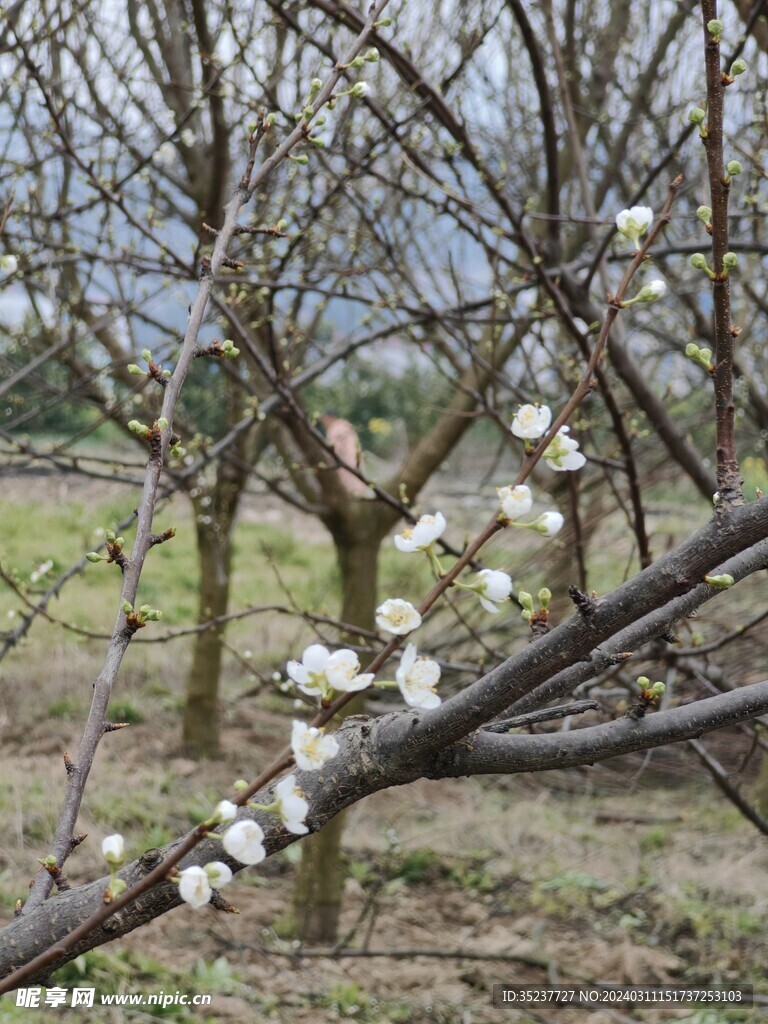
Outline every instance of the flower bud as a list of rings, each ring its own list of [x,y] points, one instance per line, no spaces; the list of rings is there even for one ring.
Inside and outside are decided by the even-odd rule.
[[[96,563],[103,560],[107,560],[105,556],[93,551],[85,553],[85,556],[88,561],[92,563]]]
[[[707,226],[711,225],[712,215],[712,208],[703,205],[697,208],[696,215],[698,219],[699,219]]]
[[[14,255],[4,255],[0,257],[0,270],[9,275],[16,272],[18,268],[18,258]]]
[[[649,678],[645,676],[641,676],[637,678],[637,683],[640,688],[644,690],[647,689],[650,684]]]
[[[530,593],[523,591],[518,591],[518,602],[522,609],[530,612],[534,612],[534,605],[532,596]]]
[[[294,162],[302,166],[306,166],[308,164],[309,160],[308,156],[304,154],[299,155],[295,155],[291,154],[290,159]]]
[[[118,833],[105,838],[102,843],[102,853],[108,863],[112,867],[119,867],[125,862],[124,844],[124,837]]]
[[[742,165],[739,161],[734,159],[728,162],[726,169],[729,176],[733,177],[741,174],[743,169]]]
[[[285,231],[288,225],[288,221],[286,219],[282,219],[277,222],[276,229],[281,232]]]
[[[537,596],[541,607],[544,611],[548,609],[552,597],[552,593],[550,589],[545,587],[540,589]]]
[[[277,116],[273,111],[267,114],[264,122],[266,127],[269,128],[273,126],[276,121]]]
[[[151,351],[147,348],[143,349],[141,354],[142,358],[148,363],[152,360],[152,356]]]
[[[726,252],[723,256],[723,267],[726,272],[734,269],[738,266],[738,258],[736,254],[732,252]]]
[[[364,56],[364,60],[367,62],[374,63],[380,61],[380,54],[378,49],[374,47],[370,47]]]
[[[365,59],[362,55],[358,55],[346,66],[349,68],[353,68],[358,69],[364,66]]]
[[[714,41],[719,42],[722,33],[724,29],[724,23],[719,19],[712,19],[707,24],[707,30]]]
[[[249,784],[246,780],[242,779],[237,779],[233,785],[233,789],[237,792],[242,792],[248,788]]]
[[[130,374],[135,375],[140,375],[144,376],[146,375],[145,371],[136,364],[128,364],[127,369]]]
[[[696,107],[692,107],[688,114],[688,121],[697,125],[701,125],[704,121],[706,117],[706,113],[702,108]]]
[[[160,417],[157,421],[156,420],[158,429],[163,430],[168,428],[169,424],[168,420],[164,417]]]
[[[351,88],[351,95],[356,98],[362,98],[369,94],[370,90],[370,86],[364,82],[358,82]]]
[[[741,58],[737,58],[730,67],[730,76],[734,78],[746,72],[748,68],[746,62]]]
[[[121,609],[123,613],[127,616],[133,614],[133,606],[126,600],[121,601]]]
[[[321,90],[323,84],[321,79],[317,78],[313,78],[310,83],[310,94],[313,95]]]
[[[116,539],[116,532],[108,528],[105,532],[105,539],[108,543],[113,544]]]
[[[652,696],[657,697],[661,696],[665,693],[666,689],[666,685],[660,681],[656,681],[650,689],[649,692]]]

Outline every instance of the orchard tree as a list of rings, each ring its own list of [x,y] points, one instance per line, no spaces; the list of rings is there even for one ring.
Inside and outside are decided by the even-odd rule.
[[[162,23],[140,4],[130,10],[131,60],[142,61],[161,97],[134,86],[124,55],[104,38],[77,36],[76,17],[52,8],[41,37],[18,4],[7,17],[5,46],[45,113],[12,96],[5,111],[28,148],[18,176],[38,175],[21,222],[8,197],[3,272],[24,283],[37,326],[37,356],[12,370],[11,382],[63,387],[38,371],[59,356],[88,399],[147,446],[149,455],[130,556],[116,533],[107,534],[106,557],[123,575],[117,616],[49,856],[16,920],[6,928],[0,962],[10,988],[181,904],[228,906],[217,891],[238,871],[337,819],[345,807],[380,789],[418,779],[561,769],[687,739],[719,774],[699,736],[768,711],[768,685],[735,678],[717,695],[675,706],[650,667],[675,658],[675,625],[767,565],[768,505],[744,499],[736,442],[736,394],[748,444],[758,445],[765,407],[753,346],[731,314],[731,293],[742,251],[762,256],[758,171],[736,217],[729,217],[729,197],[744,170],[724,132],[724,96],[749,76],[740,52],[723,59],[724,26],[709,0],[697,14],[675,5],[668,23],[656,8],[560,13],[547,4],[533,15],[514,1],[435,11],[422,38],[403,9],[394,11],[395,32],[381,0],[363,14],[330,0],[295,7],[269,1],[277,47],[272,65],[249,50],[255,23],[235,5],[214,14],[167,4]],[[318,706],[310,724],[295,721],[290,747],[255,779],[241,782],[188,836],[130,862],[119,835],[104,844],[110,877],[69,889],[62,870],[77,841],[76,820],[95,752],[110,726],[108,702],[131,639],[161,616],[140,598],[141,573],[153,546],[172,538],[152,530],[160,487],[185,485],[196,504],[199,550],[216,549],[208,566],[222,593],[201,590],[201,619],[225,615],[232,526],[250,468],[269,440],[282,454],[296,502],[318,514],[333,536],[343,577],[343,624],[390,635],[364,667],[352,641],[334,651],[315,643],[289,661],[288,676]],[[301,390],[311,378],[357,347],[399,334],[412,340],[453,389],[445,408],[387,481],[370,480],[322,431]],[[417,629],[459,591],[492,615],[511,598],[512,580],[483,549],[498,534],[541,538],[540,545],[572,538],[575,614],[564,616],[562,565],[550,583],[516,595],[529,638],[443,700],[438,661],[419,652]],[[488,497],[488,523],[463,546],[440,510],[418,516],[411,504],[480,413],[497,426],[509,468]],[[171,209],[183,224],[200,271],[183,338],[167,368],[152,347],[131,370],[127,351],[150,326],[163,338],[167,328],[147,311],[144,279],[188,281],[190,266],[160,224]],[[658,449],[713,507],[712,520],[655,560],[646,521],[643,475],[660,480]],[[586,505],[602,490],[626,514],[638,572],[604,595],[590,593]],[[410,523],[395,538],[403,558],[428,557],[436,582],[418,606],[400,596],[376,596],[377,550],[404,514]],[[60,92],[72,66],[87,66],[91,51],[130,94],[126,100],[167,140],[146,151],[103,103],[98,74],[83,77],[88,94]],[[181,447],[196,428],[181,387],[198,356],[215,361],[219,400],[229,403],[218,437]],[[574,701],[633,655],[638,668],[627,712]],[[396,690],[409,709],[330,726],[360,693],[377,688]],[[336,300],[370,310],[339,345],[316,346],[322,319]],[[189,689],[194,715],[212,714],[219,663],[199,653],[206,670]],[[584,728],[519,734],[516,728],[554,720],[566,714],[601,712]],[[253,236],[282,238],[304,190],[300,228],[278,256]],[[227,112],[227,101],[252,110],[243,155]],[[130,377],[142,377],[143,420],[124,415]],[[53,183],[43,142],[52,131],[67,157]],[[751,301],[758,338],[763,297],[746,281],[739,293]],[[115,295],[107,315],[96,300],[111,267]],[[53,243],[31,214],[52,202]],[[214,339],[206,322],[210,303],[232,338]],[[334,236],[331,222],[348,209],[355,212],[344,237]],[[87,348],[92,334],[110,363],[106,376]],[[44,39],[53,73],[45,76],[32,51]],[[764,152],[764,126],[757,119],[748,152]],[[372,93],[364,74],[371,65],[382,78]],[[81,142],[84,109],[97,127]],[[734,136],[748,130],[749,117],[736,113]],[[258,203],[253,223],[243,223],[241,210]],[[122,287],[130,270],[138,280],[129,297]],[[127,196],[134,200],[153,200],[141,217]],[[398,667],[388,667],[407,636]]]

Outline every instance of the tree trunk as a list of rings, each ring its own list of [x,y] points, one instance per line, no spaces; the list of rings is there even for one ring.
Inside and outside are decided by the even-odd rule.
[[[346,874],[346,868],[341,847],[346,815],[341,812],[318,833],[307,838],[302,845],[302,857],[297,874],[293,902],[297,933],[302,940],[327,944],[336,940]],[[374,507],[368,503],[355,503],[358,515],[352,529],[333,529],[342,587],[342,620],[347,624],[365,629],[374,629],[377,598],[378,555],[382,535],[377,527]],[[365,698],[361,695],[346,706],[341,715],[361,714]],[[345,637],[346,642],[356,643],[355,631],[349,631]]]
[[[186,700],[183,724],[183,746],[187,752],[197,757],[213,757],[219,752],[219,680],[222,657],[222,645],[224,625],[206,629],[198,634],[195,641],[192,663],[187,683]],[[231,525],[214,522],[204,524],[198,515],[197,536],[201,576],[200,581],[198,622],[226,614],[229,600],[231,552]]]

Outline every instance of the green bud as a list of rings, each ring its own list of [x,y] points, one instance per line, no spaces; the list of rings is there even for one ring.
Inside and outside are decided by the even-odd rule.
[[[143,349],[141,354],[142,358],[148,363],[152,360],[152,356],[151,351],[147,348]]]
[[[91,551],[86,553],[85,556],[88,561],[92,563],[96,563],[106,559],[106,556],[100,554],[96,552]]]
[[[521,617],[526,621],[530,621],[533,615],[533,612],[527,609],[523,609],[521,613]]]
[[[116,537],[113,546],[122,549],[125,543],[125,539],[121,536],[120,537]]]
[[[374,24],[374,28],[385,27],[391,27],[392,21],[390,17],[386,16],[378,21]]]
[[[157,421],[156,420],[158,429],[163,430],[168,428],[169,424],[168,420],[164,417],[160,417]]]
[[[230,339],[226,339],[222,344],[222,350],[226,353],[230,352],[234,347],[234,342]]]
[[[738,175],[742,173],[743,168],[741,163],[737,160],[732,160],[727,163],[726,169],[729,176],[733,177]]]
[[[163,614],[161,610],[157,609],[150,609],[145,616],[146,621],[157,621],[161,620]]]
[[[116,898],[126,891],[127,887],[127,883],[122,879],[115,877],[110,883],[109,889],[113,898]]]
[[[738,258],[736,254],[732,252],[726,252],[723,256],[723,267],[726,272],[734,269],[738,266]]]
[[[708,226],[711,224],[712,216],[712,208],[703,205],[697,208],[696,214],[697,218],[701,220],[704,224]]]
[[[121,604],[121,609],[125,615],[131,615],[133,612],[133,607],[127,600],[123,600]]]
[[[737,58],[730,67],[730,76],[734,78],[746,72],[748,68],[746,62],[741,58]]]
[[[224,354],[229,358],[236,358],[240,353],[240,349],[234,346]]]
[[[645,676],[641,676],[637,678],[637,683],[640,688],[644,690],[647,689],[650,684],[649,678]]]
[[[128,422],[127,426],[130,431],[140,436],[145,437],[150,433],[149,428],[137,420],[132,420]]]
[[[724,23],[719,19],[712,19],[707,24],[707,30],[710,35],[715,41],[719,41],[721,35],[724,29]]]
[[[237,792],[241,792],[248,788],[249,784],[246,780],[242,779],[237,779],[233,785],[233,789]]]
[[[318,78],[313,78],[310,83],[310,94],[313,95],[321,90],[323,85],[322,80]]]
[[[323,127],[326,123],[326,119],[325,115],[321,115],[316,118],[315,123],[315,127]]]
[[[358,69],[364,66],[365,59],[362,55],[358,55],[346,66],[349,68],[353,68]]]
[[[113,544],[116,539],[116,532],[108,528],[105,532],[105,538],[108,543]]]
[[[716,589],[727,589],[734,585],[735,581],[732,575],[728,574],[723,574],[719,575],[706,575],[704,578],[704,582]]]
[[[665,693],[666,689],[666,685],[660,681],[656,681],[650,689],[649,693],[655,697],[660,697]]]
[[[351,95],[356,98],[362,98],[368,94],[371,88],[365,82],[358,82],[351,88]]]
[[[380,54],[378,49],[374,47],[370,47],[364,56],[364,60],[367,62],[374,63],[380,61]]]
[[[324,148],[326,144],[322,138],[318,137],[309,137],[308,140],[309,143],[317,148]]]
[[[127,365],[128,372],[133,375],[138,375],[145,376],[146,372],[136,364],[131,363]]]
[[[167,369],[163,370],[163,377],[167,378],[168,379],[172,376],[172,372],[170,369]]]
[[[539,591],[537,596],[541,607],[544,611],[548,609],[553,594],[549,588],[544,587]]]
[[[276,230],[281,232],[285,231],[288,225],[288,221],[286,219],[282,219],[278,221],[276,226]],[[269,294],[269,289],[261,289],[261,291],[265,291]]]
[[[706,113],[702,108],[696,107],[692,107],[688,114],[688,121],[697,125],[701,125],[704,121],[706,117]]]
[[[521,590],[518,594],[518,601],[521,607],[522,608],[531,612],[534,612],[534,605],[532,595],[529,593]]]
[[[306,166],[308,164],[309,160],[308,156],[304,154],[299,155],[295,155],[291,154],[290,159],[296,163],[302,166]]]
[[[690,258],[690,265],[695,269],[704,270],[708,269],[706,258],[703,253],[693,253]]]
[[[270,112],[266,117],[264,122],[266,127],[269,128],[275,124],[277,117],[276,113]]]

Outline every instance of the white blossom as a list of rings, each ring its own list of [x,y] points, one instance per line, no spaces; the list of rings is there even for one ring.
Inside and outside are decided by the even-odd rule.
[[[289,676],[297,685],[301,691],[311,696],[327,697],[330,690],[352,692],[364,689],[369,686],[374,678],[373,673],[359,674],[360,664],[357,655],[351,650],[341,649],[331,654],[327,648],[319,644],[313,644],[305,649],[301,662],[291,661],[287,662],[287,671]]]
[[[119,834],[114,834],[105,838],[102,843],[102,853],[109,864],[118,867],[123,864],[125,859],[124,852],[124,837]]]
[[[546,406],[526,404],[520,407],[513,420],[511,426],[512,433],[519,438],[528,439],[537,439],[543,436],[549,427],[552,419],[551,410]]]
[[[179,886],[179,893],[183,901],[196,908],[206,905],[210,900],[212,891],[208,876],[204,868],[197,866],[190,866],[180,871]]]
[[[622,210],[616,217],[616,225],[619,232],[631,240],[636,249],[639,245],[639,238],[649,230],[653,222],[653,212],[651,208],[642,206],[635,206],[629,209]]]
[[[296,835],[303,835],[309,831],[305,821],[306,815],[309,809],[309,804],[303,796],[301,790],[297,787],[295,775],[291,774],[279,782],[275,788],[275,800],[278,805],[278,812],[287,830]]]
[[[580,469],[586,462],[585,456],[578,451],[579,442],[568,436],[569,428],[563,425],[545,451],[543,456],[550,468],[556,471],[572,471]]]
[[[263,845],[264,835],[263,829],[255,822],[247,818],[233,824],[224,834],[222,838],[222,845],[227,853],[244,865],[254,865],[262,861],[267,856]]]
[[[484,569],[477,573],[478,582],[474,586],[483,608],[492,613],[498,613],[497,603],[508,599],[512,591],[512,581],[509,575],[503,571]]]
[[[298,720],[294,720],[291,741],[292,750],[298,767],[304,770],[311,771],[320,769],[330,760],[337,755],[340,748],[338,743],[334,737],[324,735],[323,730],[316,727],[310,727]]]
[[[420,614],[411,603],[398,598],[388,599],[376,609],[376,623],[382,630],[397,635],[406,635],[420,626],[422,621]]]
[[[555,537],[560,531],[564,523],[564,518],[561,513],[554,511],[548,511],[541,514],[532,526],[543,536],[550,538]]]
[[[189,128],[185,128],[180,135],[180,141],[185,147],[190,148],[194,146],[196,142],[196,134]]]
[[[16,272],[18,268],[18,258],[14,255],[4,255],[0,257],[0,271],[10,275]]]
[[[441,671],[439,665],[434,660],[424,657],[417,657],[417,648],[409,642],[404,651],[396,675],[396,681],[406,703],[413,707],[428,709],[436,707],[441,703],[441,698],[437,695],[435,688],[440,679]]]
[[[238,806],[228,800],[222,800],[216,805],[212,819],[215,824],[228,824],[235,820],[238,810]]]
[[[231,881],[233,874],[229,866],[220,861],[206,863],[204,870],[211,886],[218,889],[223,887]]]
[[[438,511],[433,515],[422,515],[414,526],[408,527],[394,537],[394,542],[398,550],[407,553],[426,550],[432,543],[442,535],[446,526],[446,521],[442,513]]]
[[[508,519],[515,520],[527,514],[532,508],[533,500],[530,488],[524,484],[513,487],[508,486],[497,489],[501,510]]]

